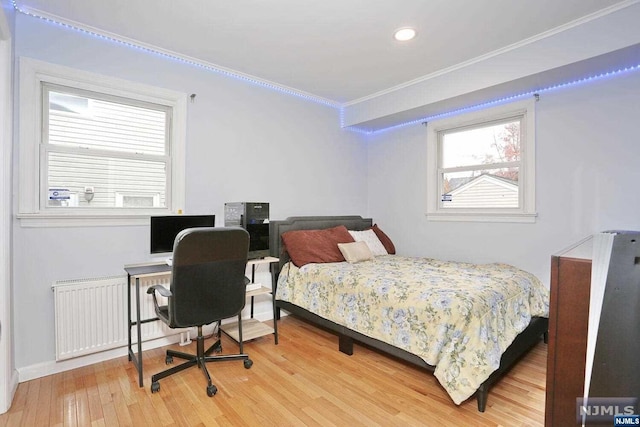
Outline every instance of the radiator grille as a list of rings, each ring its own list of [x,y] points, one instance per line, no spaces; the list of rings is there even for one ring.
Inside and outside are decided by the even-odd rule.
[[[53,284],[55,312],[56,359],[58,361],[120,347],[127,346],[127,292],[136,290],[134,286],[128,287],[126,275],[108,277],[58,281]],[[168,277],[161,276],[141,280],[140,285],[141,319],[155,317],[152,298],[146,294],[147,288],[155,284],[162,284],[168,287]],[[177,333],[161,322],[150,322],[142,325],[142,341]],[[135,299],[132,293],[132,319],[135,319]],[[132,327],[133,340],[137,342],[136,329]]]

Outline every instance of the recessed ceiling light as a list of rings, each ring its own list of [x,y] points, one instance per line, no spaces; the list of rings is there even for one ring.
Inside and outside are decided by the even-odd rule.
[[[394,36],[395,40],[400,41],[407,41],[413,39],[416,35],[416,30],[412,28],[404,27],[406,28],[401,28],[395,31]]]

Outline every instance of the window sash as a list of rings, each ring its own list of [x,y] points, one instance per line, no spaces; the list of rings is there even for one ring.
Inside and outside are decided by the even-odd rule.
[[[523,202],[522,193],[523,195],[522,187],[519,180],[517,187],[507,179],[491,173],[483,174],[475,176],[463,176],[460,185],[445,192],[446,173],[440,175],[440,185],[442,197],[439,200],[439,208],[448,211],[475,209],[518,210],[521,208]],[[487,169],[487,171],[513,171],[514,169],[519,173],[519,167],[515,167],[508,169]],[[514,191],[515,193],[515,206],[514,203]]]
[[[54,142],[49,141],[51,119],[50,115],[52,94],[57,94],[72,98],[86,99],[88,106],[83,113],[68,110],[55,109],[55,118],[61,122],[56,125],[97,137],[107,138],[104,132],[100,132],[100,127],[113,126],[107,131],[115,136],[108,136],[112,141],[116,141],[119,135],[121,140],[126,140],[127,144],[120,143],[119,149],[114,151],[141,153],[155,155],[164,155],[170,152],[171,121],[172,107],[123,97],[49,83],[42,83],[43,131],[42,143],[56,145],[76,146],[72,143]],[[145,134],[149,138],[154,136],[162,139],[162,144],[153,150],[151,144],[141,141],[131,149],[132,136]],[[161,116],[164,116],[164,129],[154,129],[159,125]],[[94,143],[92,147],[85,144],[85,148],[99,148],[106,145]],[[83,123],[91,121],[90,123],[83,128]]]
[[[444,192],[445,182],[445,175],[451,173],[470,172],[503,169],[518,169],[519,175],[522,170],[523,157],[522,142],[524,139],[523,115],[518,115],[506,118],[502,118],[498,120],[486,120],[472,125],[452,127],[438,132],[438,175],[437,186],[439,195],[437,202],[438,210],[447,211],[505,211],[516,212],[522,209],[524,201],[524,195],[523,180],[519,178],[517,182],[518,198],[517,206],[500,206],[478,203],[477,206],[469,207],[453,207],[445,200],[447,195],[452,191]],[[445,135],[466,131],[484,129],[512,122],[519,122],[519,132],[520,150],[518,158],[520,160],[485,163],[468,164],[464,166],[443,167],[444,159]]]
[[[148,159],[141,159],[135,156],[113,156],[106,153],[95,153],[89,154],[72,149],[62,150],[49,150],[43,146],[42,153],[43,170],[47,172],[42,174],[41,195],[41,206],[47,209],[73,208],[110,209],[126,207],[117,205],[117,193],[159,193],[159,203],[144,209],[159,208],[165,209],[170,201],[170,192],[166,191],[169,186],[170,169],[167,162]],[[57,205],[49,202],[49,192],[50,188],[64,188],[77,197],[78,203],[74,205]],[[91,187],[94,191],[94,195],[91,201],[86,201],[83,196],[86,187]],[[65,171],[61,165],[76,165]],[[144,177],[135,172],[139,170],[145,170]]]

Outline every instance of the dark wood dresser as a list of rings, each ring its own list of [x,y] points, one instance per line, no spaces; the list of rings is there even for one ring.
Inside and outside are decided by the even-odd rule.
[[[551,257],[550,309],[549,320],[549,333],[546,390],[545,427],[563,427],[576,425],[576,397],[583,397],[587,346],[593,239],[590,237]]]

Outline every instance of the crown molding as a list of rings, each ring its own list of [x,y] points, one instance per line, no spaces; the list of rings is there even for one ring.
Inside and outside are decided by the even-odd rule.
[[[134,39],[129,38],[52,14],[36,9],[24,8],[18,5],[16,0],[12,0],[13,5],[16,12],[76,31],[132,48],[138,49],[147,53],[154,54],[224,76],[228,77],[297,97],[335,108],[341,108],[341,103],[271,81],[215,64],[185,55]]]

